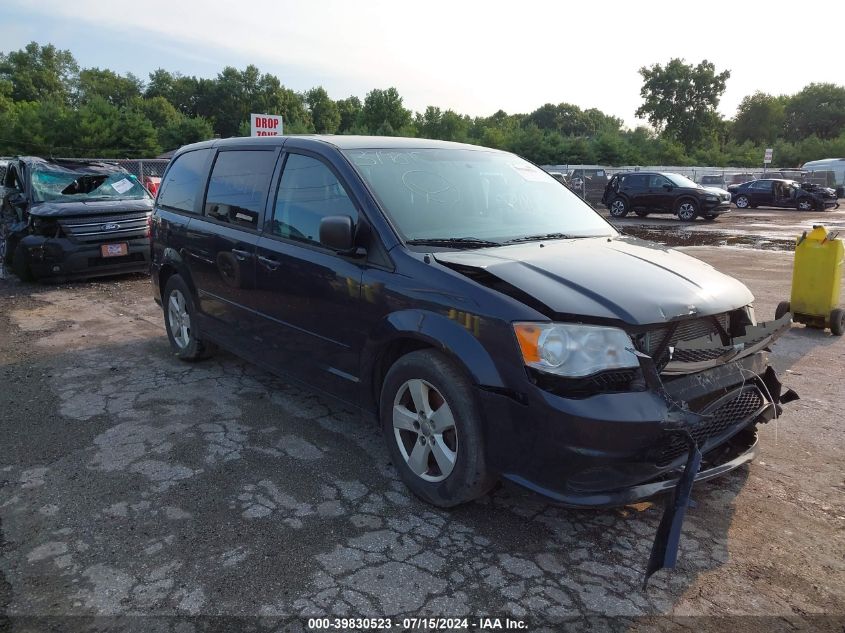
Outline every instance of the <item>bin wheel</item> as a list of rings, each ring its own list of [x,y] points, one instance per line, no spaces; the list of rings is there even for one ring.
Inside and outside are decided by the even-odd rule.
[[[781,301],[778,305],[775,312],[775,320],[779,319],[787,313],[791,311],[790,302],[786,301]]]
[[[845,309],[837,308],[830,313],[830,329],[832,333],[837,336],[842,336],[845,331]]]

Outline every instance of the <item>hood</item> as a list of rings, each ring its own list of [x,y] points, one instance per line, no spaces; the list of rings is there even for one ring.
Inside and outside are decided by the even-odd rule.
[[[534,242],[468,251],[435,252],[435,259],[444,264],[481,269],[534,298],[558,315],[596,319],[620,320],[631,325],[657,324],[684,317],[713,315],[742,307],[752,302],[754,296],[742,283],[717,271],[710,265],[667,247],[630,237],[624,236]]]
[[[722,188],[713,186],[701,186],[706,191],[723,196],[727,194],[729,195],[728,191]]]
[[[149,198],[141,199],[118,199],[87,201],[61,202],[46,202],[34,203],[27,212],[31,215],[38,217],[55,217],[89,215],[102,215],[112,213],[124,213],[134,211],[152,211],[153,201]]]

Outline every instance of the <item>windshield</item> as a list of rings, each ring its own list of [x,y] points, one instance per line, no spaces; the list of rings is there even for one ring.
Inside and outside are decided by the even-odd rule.
[[[32,174],[33,199],[38,202],[52,201],[63,202],[120,199],[142,199],[150,196],[134,176],[124,172],[90,173],[60,169],[35,169]]]
[[[701,185],[698,184],[682,175],[673,173],[666,173],[664,174],[675,186],[682,187],[697,188],[701,188]]]
[[[456,149],[422,149],[392,150],[366,149],[344,152],[379,200],[384,210],[405,240],[448,240],[472,238],[495,244],[533,236],[578,237],[615,235],[614,229],[576,195],[542,170],[514,155],[491,151]]]

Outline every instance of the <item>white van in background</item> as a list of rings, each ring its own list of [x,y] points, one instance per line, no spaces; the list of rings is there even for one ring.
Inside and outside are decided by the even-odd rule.
[[[831,158],[805,162],[801,169],[808,172],[823,171],[830,171],[834,172],[835,186],[837,196],[841,198],[845,196],[845,158]]]

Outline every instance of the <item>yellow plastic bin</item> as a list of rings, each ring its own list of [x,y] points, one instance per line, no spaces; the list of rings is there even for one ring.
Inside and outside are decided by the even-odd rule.
[[[788,312],[793,312],[793,321],[822,329],[829,327],[832,333],[839,336],[845,332],[845,310],[838,308],[845,250],[842,240],[837,238],[838,233],[830,234],[824,226],[817,225],[797,239],[790,302],[780,302],[776,311],[776,318],[780,318]]]

